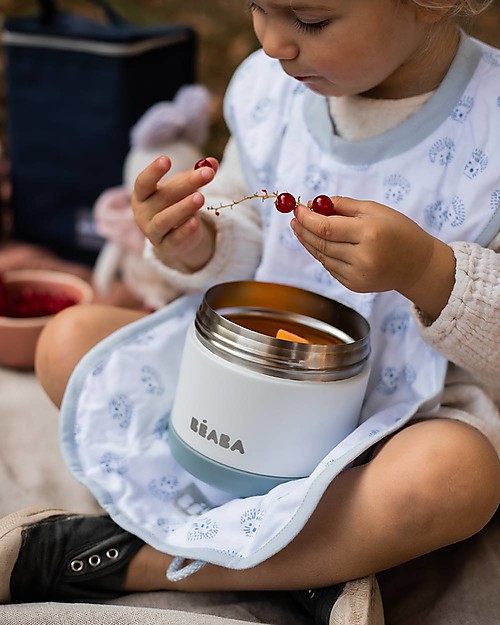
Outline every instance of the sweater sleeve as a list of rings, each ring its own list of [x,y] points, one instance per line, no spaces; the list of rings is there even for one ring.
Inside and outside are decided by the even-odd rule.
[[[500,368],[500,351],[498,347],[500,340],[500,254],[496,250],[500,249],[500,233],[493,242],[492,249],[486,249],[474,243],[456,242],[451,244],[456,260],[455,284],[448,302],[438,318],[433,323],[429,323],[418,309],[414,308],[414,314],[422,336],[429,344],[455,364],[467,370],[478,379],[487,384],[498,384],[498,376]]]
[[[146,241],[145,257],[149,259],[160,277],[165,281],[165,285],[181,293],[191,293],[205,290],[214,284],[228,281],[252,279],[260,260],[262,245],[262,234],[258,207],[250,202],[245,202],[233,208],[224,208],[219,211],[202,209],[200,213],[203,219],[209,220],[216,232],[215,251],[210,261],[198,271],[189,274],[167,266],[157,259],[152,245]],[[224,153],[219,170],[214,180],[202,190],[206,198],[206,206],[216,207],[243,198],[247,193],[235,140],[230,139]]]

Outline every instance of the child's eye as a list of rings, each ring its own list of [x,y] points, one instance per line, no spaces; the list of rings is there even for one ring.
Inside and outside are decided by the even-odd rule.
[[[308,33],[317,33],[323,29],[330,24],[330,20],[326,19],[318,22],[305,22],[292,15],[294,21],[294,25],[299,32]],[[254,13],[254,12],[265,13],[264,9],[254,2],[250,1],[247,6],[248,11]]]
[[[258,11],[263,12],[263,9],[260,7],[255,3],[250,1],[249,3],[248,1],[247,10],[250,12],[256,12]]]
[[[296,18],[295,21],[295,26],[299,32],[308,33],[317,33],[330,24],[330,20],[323,20],[319,22],[310,23],[304,22]]]

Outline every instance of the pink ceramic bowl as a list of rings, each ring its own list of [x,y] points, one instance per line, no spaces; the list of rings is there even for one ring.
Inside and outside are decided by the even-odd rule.
[[[90,303],[93,297],[93,290],[87,282],[77,276],[63,272],[43,270],[30,270],[14,270],[4,272],[2,276],[5,287],[9,296],[28,288],[36,292],[47,294],[52,297],[66,298],[80,304]],[[0,316],[0,366],[11,367],[24,370],[33,370],[36,345],[41,331],[46,324],[54,315],[50,315],[22,318],[6,316]]]

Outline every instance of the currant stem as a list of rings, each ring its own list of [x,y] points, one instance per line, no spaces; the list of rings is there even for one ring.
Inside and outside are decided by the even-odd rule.
[[[206,207],[207,210],[217,211],[224,208],[231,208],[248,200],[259,199],[263,202],[268,199],[276,199],[278,196],[278,192],[270,193],[263,189],[262,193],[256,193],[252,195],[246,196],[239,200],[226,204],[221,203],[218,207],[210,206]]]

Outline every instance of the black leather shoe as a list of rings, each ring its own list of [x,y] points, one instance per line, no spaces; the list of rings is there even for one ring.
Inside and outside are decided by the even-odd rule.
[[[376,577],[372,575],[367,577],[328,587],[303,591],[295,591],[291,593],[296,602],[300,604],[313,618],[314,625],[384,625],[384,617],[382,601]]]
[[[119,527],[107,516],[83,515],[55,509],[28,509],[10,515],[0,520],[0,603],[20,603],[53,601],[70,602],[96,602],[124,595],[123,585],[129,562],[143,545],[143,541]]]

